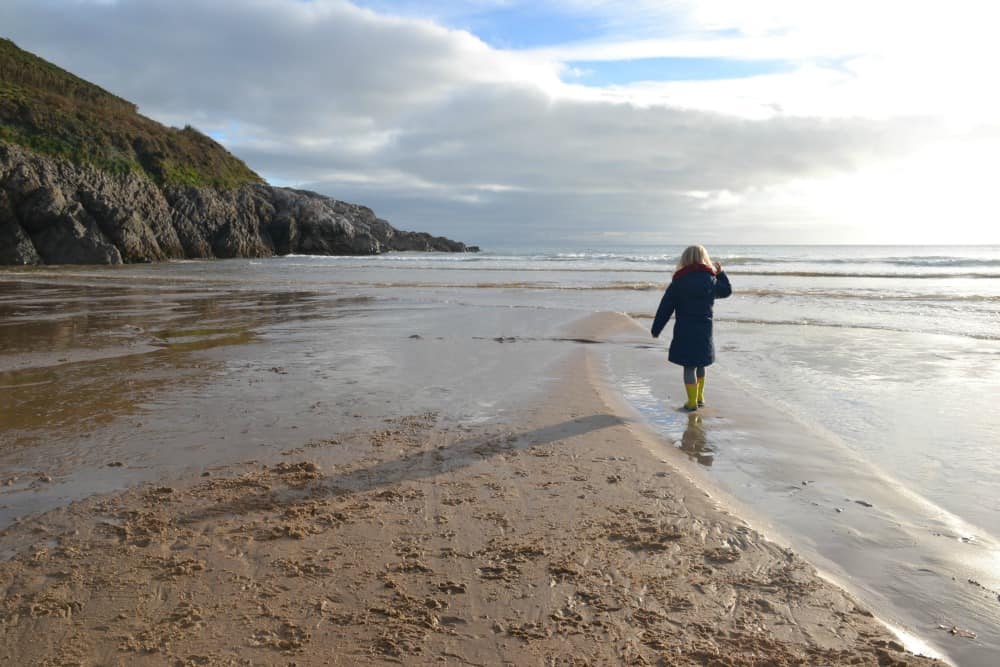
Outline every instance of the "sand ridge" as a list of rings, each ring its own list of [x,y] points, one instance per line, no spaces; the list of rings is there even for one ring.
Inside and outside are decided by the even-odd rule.
[[[0,545],[17,555],[0,565],[0,662],[29,665],[353,665],[357,664],[552,665],[940,665],[909,654],[849,595],[820,579],[808,564],[719,509],[700,490],[638,443],[625,418],[601,399],[583,346],[564,359],[545,400],[522,411],[515,424],[443,425],[435,413],[387,417],[384,429],[363,431],[289,450],[278,464],[249,463],[166,485],[148,485],[85,501],[24,521],[0,534]],[[345,448],[358,453],[349,464],[338,463]]]

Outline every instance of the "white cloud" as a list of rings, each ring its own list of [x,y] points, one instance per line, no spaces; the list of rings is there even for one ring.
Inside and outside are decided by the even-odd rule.
[[[776,112],[821,116],[834,115],[849,116],[938,115],[968,124],[1000,117],[1000,91],[991,84],[996,62],[1000,62],[1000,43],[995,38],[995,27],[1000,21],[1000,5],[974,0],[914,3],[901,0],[818,2],[767,0],[749,3],[735,0],[687,0],[669,3],[639,0],[626,12],[621,1],[566,0],[606,14],[606,21],[619,23],[619,31],[600,39],[540,48],[532,52],[536,57],[566,63],[585,61],[622,61],[652,58],[723,58],[743,60],[780,60],[795,66],[793,73],[740,79],[626,85],[604,90],[604,94],[645,104],[669,104],[756,117]]]
[[[889,179],[881,165],[897,165],[932,140],[954,162],[937,184],[930,168],[903,173],[893,192],[915,178],[936,211],[957,199],[966,165],[981,161],[983,144],[946,137],[979,126],[996,105],[991,86],[974,86],[990,63],[969,62],[962,71],[946,71],[961,48],[947,54],[920,48],[913,36],[895,37],[871,51],[880,26],[901,9],[896,4],[860,27],[860,2],[817,16],[782,3],[768,3],[751,18],[742,5],[642,2],[623,15],[620,3],[586,2],[586,11],[617,27],[627,39],[527,52],[497,51],[469,33],[421,20],[386,16],[339,1],[238,0],[151,2],[124,0],[111,4],[10,0],[0,7],[0,24],[16,43],[138,103],[142,112],[174,125],[189,123],[224,136],[227,147],[274,182],[302,184],[368,205],[402,227],[445,233],[473,242],[516,234],[523,239],[604,232],[646,234],[716,234],[719,240],[768,242],[798,224],[800,240],[869,240],[865,226],[851,227],[860,209],[835,204],[864,196],[871,204]],[[560,81],[564,58],[599,59],[639,54],[803,58],[795,71],[740,80],[642,83],[598,88]],[[806,60],[849,53],[855,57],[834,67]],[[922,71],[907,67],[898,53],[919,55]],[[995,213],[996,202],[979,196],[975,204]],[[679,38],[653,34],[650,25],[675,31]],[[914,18],[918,26],[929,26],[936,13]],[[448,2],[439,11],[459,11]]]

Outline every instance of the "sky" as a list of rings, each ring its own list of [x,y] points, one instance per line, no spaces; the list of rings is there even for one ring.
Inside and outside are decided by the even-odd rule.
[[[5,0],[0,5],[0,36],[133,102],[149,117],[180,128],[188,123],[213,136],[274,185],[299,187],[369,206],[397,227],[441,234],[486,247],[524,245],[744,244],[749,243],[1000,244],[1000,204],[995,183],[1000,153],[1000,88],[994,84],[1000,44],[992,33],[1000,18],[1000,4],[977,1],[817,0],[553,0],[441,0]]]

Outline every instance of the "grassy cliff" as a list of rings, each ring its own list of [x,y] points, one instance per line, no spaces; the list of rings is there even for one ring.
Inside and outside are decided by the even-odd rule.
[[[189,126],[181,129],[167,127],[139,114],[136,106],[18,47],[11,41],[0,38],[0,140],[20,145],[42,154],[64,158],[78,164],[88,164],[112,173],[134,172],[147,175],[157,184],[208,186],[228,188],[251,182],[264,182],[259,176],[215,141]]]

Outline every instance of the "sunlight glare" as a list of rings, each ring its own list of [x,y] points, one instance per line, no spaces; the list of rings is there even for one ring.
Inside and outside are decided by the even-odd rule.
[[[859,228],[868,243],[893,243],[905,238],[908,243],[989,243],[998,241],[997,227],[1000,220],[1000,200],[995,193],[992,174],[996,173],[996,143],[976,145],[953,143],[929,147],[905,160],[864,168],[853,174],[813,183],[802,189],[803,205],[825,211],[834,222]]]

